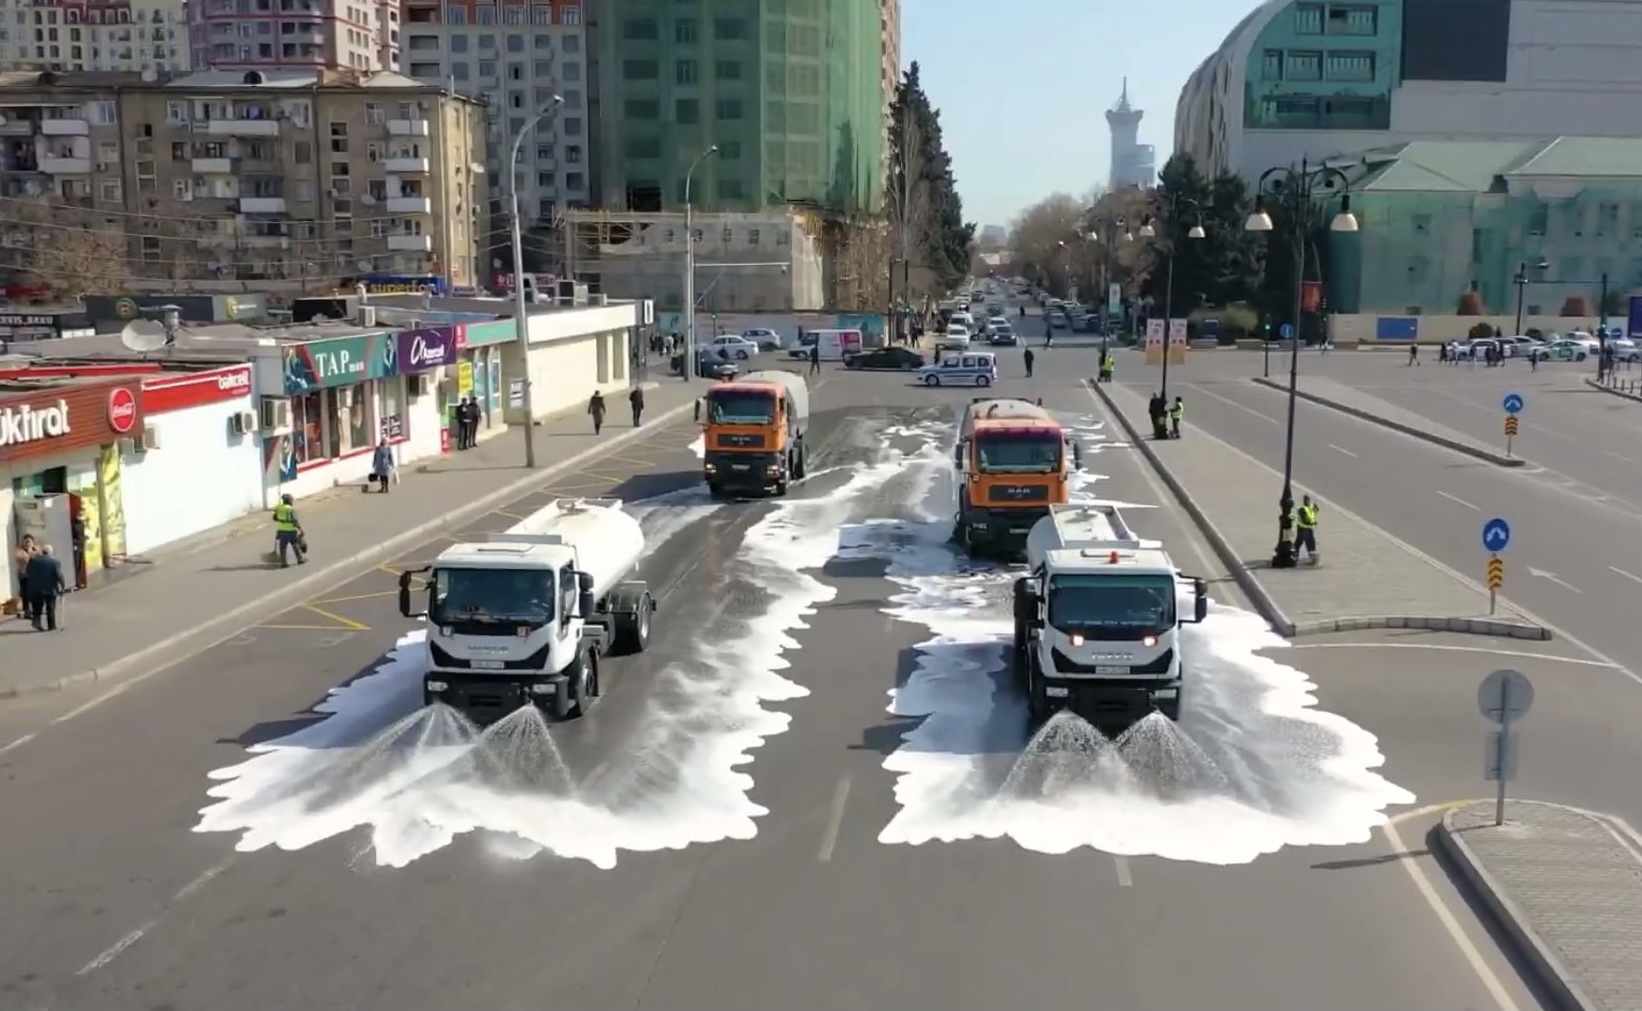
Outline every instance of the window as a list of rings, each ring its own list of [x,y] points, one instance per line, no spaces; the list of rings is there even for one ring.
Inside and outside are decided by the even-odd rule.
[[[324,447],[323,402],[323,390],[291,399],[292,427],[291,446],[296,463],[300,465],[327,459]]]
[[[105,181],[101,183],[101,198],[104,202],[111,203],[117,203],[121,201],[121,182],[116,180],[114,181]]]
[[[1429,259],[1423,256],[1415,256],[1410,259],[1407,269],[1408,276],[1410,283],[1424,283],[1428,281],[1430,264]]]
[[[1263,55],[1262,68],[1262,77],[1269,81],[1277,81],[1283,79],[1283,69],[1284,55],[1282,50],[1266,50]]]
[[[1541,205],[1532,209],[1527,227],[1529,236],[1541,237],[1546,236],[1548,229],[1548,207]]]
[[[561,66],[560,75],[561,80],[568,83],[573,82],[580,82],[582,77],[581,64],[576,61],[564,61]]]
[[[524,36],[520,34],[509,34],[506,38],[506,51],[510,53],[522,53],[526,51],[526,41]]]
[[[675,120],[676,124],[691,125],[698,123],[700,119],[700,111],[699,100],[692,98],[675,100]]]
[[[745,194],[742,180],[731,177],[722,177],[717,180],[718,198],[724,200],[736,200],[743,199]]]
[[[741,120],[744,116],[744,102],[740,99],[719,99],[716,104],[716,119],[723,121],[732,121]]]
[[[720,160],[727,161],[736,161],[742,159],[742,143],[738,140],[727,140],[719,142],[720,154]]]
[[[675,63],[675,83],[683,85],[697,83],[698,69],[697,61],[690,59],[681,59]]]
[[[395,443],[409,438],[409,417],[406,408],[406,376],[377,380],[381,398],[379,435]]]
[[[690,18],[681,18],[674,23],[674,42],[684,44],[697,43],[697,22]]]
[[[657,21],[653,18],[630,18],[623,24],[623,39],[633,41],[654,40],[658,39],[658,28]]]
[[[571,172],[566,174],[565,179],[565,188],[574,191],[582,191],[585,187],[585,178],[583,173],[579,172]]]
[[[1315,35],[1322,34],[1324,25],[1324,10],[1322,4],[1306,3],[1295,5],[1294,12],[1294,33],[1302,35]]]
[[[550,52],[552,49],[552,36],[545,34],[537,34],[533,36],[533,50]]]
[[[630,158],[659,158],[661,152],[660,139],[653,137],[635,137],[627,140],[624,146],[624,154]]]
[[[187,125],[189,121],[188,103],[184,101],[168,101],[167,106],[167,125]]]
[[[1377,8],[1370,6],[1335,5],[1329,8],[1326,27],[1327,33],[1333,35],[1373,36],[1377,31]]]
[[[560,24],[568,26],[581,24],[581,10],[579,6],[571,5],[559,8],[560,16]]]
[[[1423,235],[1429,235],[1432,221],[1430,214],[1416,214],[1411,216],[1411,222],[1413,230],[1416,234]]]
[[[561,37],[561,49],[564,54],[579,54],[581,51],[580,45],[581,39],[580,35],[570,34],[566,34]]]
[[[374,446],[377,440],[374,418],[376,403],[375,382],[366,382],[353,387],[351,391],[352,396],[347,409],[347,443],[342,447],[342,453]]]
[[[657,60],[630,59],[623,62],[623,78],[627,80],[656,80],[660,74]]]
[[[624,113],[626,118],[637,120],[656,120],[659,116],[659,102],[654,99],[627,99],[624,104]]]
[[[1320,53],[1314,52],[1291,51],[1286,54],[1284,73],[1284,79],[1291,81],[1316,81],[1321,79],[1322,58]]]
[[[1374,80],[1376,71],[1376,54],[1371,51],[1332,51],[1327,54],[1326,73],[1328,80],[1342,82],[1370,82]]]
[[[714,20],[714,33],[716,40],[735,41],[747,39],[747,22],[741,18],[721,17]]]
[[[564,117],[561,122],[561,130],[564,135],[569,136],[578,136],[582,133],[583,127],[582,119],[579,117]]]

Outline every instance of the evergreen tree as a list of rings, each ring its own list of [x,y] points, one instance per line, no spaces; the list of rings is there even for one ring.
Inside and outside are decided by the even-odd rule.
[[[1172,313],[1177,319],[1202,306],[1222,307],[1250,299],[1259,288],[1264,258],[1261,236],[1245,231],[1246,221],[1255,204],[1246,182],[1230,172],[1212,179],[1205,177],[1189,155],[1176,154],[1162,167],[1155,194],[1157,245],[1154,267],[1142,290],[1153,299],[1156,313],[1163,313],[1168,272],[1167,254],[1172,242],[1176,255],[1173,267]],[[1186,231],[1200,224],[1206,233],[1203,239],[1186,238]],[[1178,223],[1167,221],[1170,206],[1177,208]]]
[[[942,292],[953,289],[970,271],[975,225],[964,221],[961,201],[956,191],[950,157],[943,147],[939,115],[921,86],[919,66],[915,61],[902,77],[891,110],[889,173],[886,187],[893,226],[908,231],[908,260],[929,270]]]

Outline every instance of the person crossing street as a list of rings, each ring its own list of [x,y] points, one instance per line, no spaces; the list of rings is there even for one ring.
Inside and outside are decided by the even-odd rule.
[[[1025,348],[1023,356],[1026,377],[1030,379],[1033,375],[1035,356],[1030,348]]]

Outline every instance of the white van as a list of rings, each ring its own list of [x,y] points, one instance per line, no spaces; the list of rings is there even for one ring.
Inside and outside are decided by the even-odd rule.
[[[997,381],[996,355],[991,352],[966,352],[943,355],[939,361],[916,370],[916,378],[926,386],[967,386],[988,387]]]
[[[857,329],[822,329],[807,331],[805,335],[815,337],[819,360],[842,362],[846,356],[859,353],[864,349],[863,332]]]

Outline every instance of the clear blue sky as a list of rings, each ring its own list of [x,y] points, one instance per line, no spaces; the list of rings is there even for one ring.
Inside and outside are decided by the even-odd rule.
[[[902,0],[902,63],[919,62],[924,87],[941,114],[946,148],[952,157],[967,220],[1007,227],[1018,212],[1056,190],[1080,194],[1107,180],[1110,136],[1102,113],[1116,103],[1127,75],[1131,102],[1146,113],[1140,128],[1140,142],[1156,145],[1160,167],[1172,147],[1174,108],[1185,79],[1259,0],[1156,0],[1112,3],[1093,0],[1019,0],[1014,4],[965,0]]]

